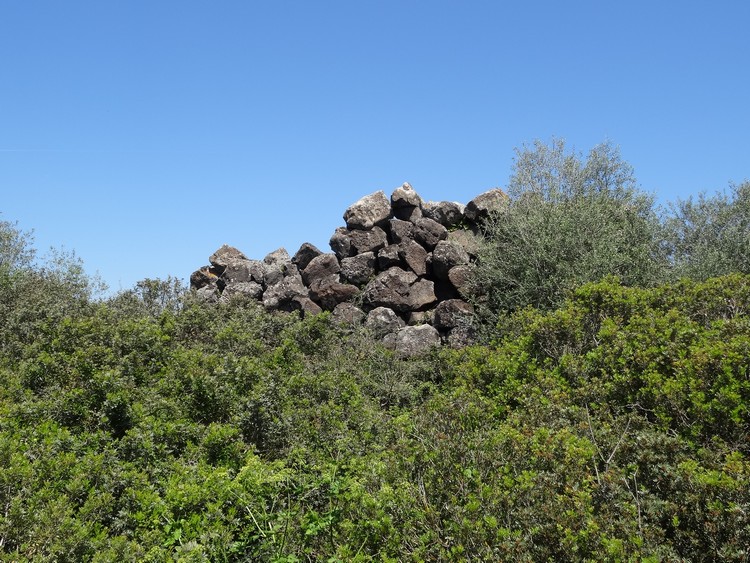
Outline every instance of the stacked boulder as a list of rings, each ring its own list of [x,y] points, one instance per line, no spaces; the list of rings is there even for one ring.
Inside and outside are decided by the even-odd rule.
[[[405,356],[420,354],[442,342],[458,348],[471,342],[473,309],[467,301],[472,265],[479,246],[478,225],[491,211],[505,204],[507,197],[501,189],[494,189],[484,193],[465,205],[453,202],[426,202],[406,183],[393,191],[390,199],[381,191],[365,196],[348,208],[343,216],[346,226],[336,229],[330,240],[331,253],[326,253],[305,242],[292,257],[283,249],[276,250],[261,260],[250,259],[234,247],[224,245],[209,258],[210,265],[191,274],[191,287],[206,300],[225,300],[241,293],[256,299],[269,311],[299,311],[306,315],[330,311],[339,322],[362,323],[388,346]]]

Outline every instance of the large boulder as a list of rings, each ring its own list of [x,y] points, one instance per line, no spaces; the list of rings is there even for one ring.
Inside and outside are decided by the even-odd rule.
[[[391,196],[391,204],[394,209],[408,207],[419,207],[422,203],[422,199],[409,183],[405,183],[400,187],[395,189]]]
[[[368,283],[363,292],[363,302],[368,308],[387,307],[399,312],[413,311],[422,309],[434,303],[436,299],[433,282],[425,279],[421,279],[415,274],[397,267],[393,267],[381,273]]]
[[[263,292],[263,288],[261,284],[253,281],[244,281],[227,285],[222,292],[221,297],[221,301],[224,302],[229,300],[235,296],[242,295],[257,300],[261,299]]]
[[[386,307],[377,307],[368,313],[364,326],[372,332],[377,338],[382,338],[387,334],[396,332],[401,328],[405,326],[404,322],[393,310]]]
[[[375,265],[376,261],[374,252],[365,252],[352,257],[344,258],[341,262],[341,275],[350,283],[357,285],[363,284],[370,280],[375,275]]]
[[[394,210],[394,216],[399,219],[413,223],[415,223],[418,219],[422,218],[423,214],[420,207],[402,207]]]
[[[372,229],[366,230],[358,230],[352,231],[349,235],[351,243],[351,255],[355,255],[367,252],[375,252],[381,248],[385,247],[388,243],[388,239],[384,230],[379,227],[373,227]]]
[[[265,277],[266,265],[258,260],[236,259],[227,264],[221,276],[222,280],[228,285],[245,282],[255,282],[259,284],[263,284]]]
[[[310,297],[325,310],[332,311],[340,303],[351,301],[358,293],[359,289],[355,286],[348,284],[340,283],[335,277],[331,277],[314,280],[310,286],[309,291]]]
[[[399,356],[406,357],[410,357],[424,354],[440,344],[440,336],[437,330],[429,325],[425,324],[416,326],[407,326],[400,329],[397,333],[387,335],[384,340],[384,344],[394,349]]]
[[[434,248],[438,242],[445,239],[448,234],[446,227],[431,219],[424,217],[414,223],[413,238],[430,252]]]
[[[365,313],[359,308],[353,304],[348,302],[342,302],[335,306],[331,314],[332,320],[336,323],[342,325],[358,325],[363,323],[365,319]]]
[[[349,229],[370,229],[377,225],[384,224],[390,216],[391,212],[391,206],[387,197],[383,191],[379,191],[362,198],[350,206],[345,212],[343,217]]]
[[[331,250],[335,253],[339,260],[352,255],[351,236],[351,231],[343,226],[336,229],[329,242]]]
[[[425,202],[422,206],[423,216],[435,221],[446,227],[452,227],[460,224],[464,217],[465,206],[456,202],[443,201],[439,202]]]
[[[200,299],[208,303],[217,303],[220,298],[220,293],[218,288],[215,284],[213,285],[209,285],[196,289],[196,296]]]
[[[448,273],[448,279],[453,287],[455,288],[462,297],[466,298],[470,296],[472,290],[473,268],[471,265],[459,265],[450,269]]]
[[[295,275],[290,275],[284,278],[265,290],[262,299],[264,307],[269,311],[290,311],[301,310],[304,299],[309,298],[309,292],[303,282],[301,275],[298,273]]]
[[[407,239],[398,245],[400,259],[418,276],[425,276],[428,270],[427,265],[428,253],[421,245],[414,241]]]
[[[433,324],[438,330],[446,331],[461,326],[470,326],[473,315],[473,307],[468,303],[459,299],[451,299],[440,302],[434,310]]]
[[[402,264],[399,252],[400,246],[396,244],[387,246],[379,250],[377,254],[377,266],[380,271],[384,271],[395,266],[401,266]]]
[[[338,281],[338,274],[340,271],[340,266],[335,254],[321,254],[310,261],[307,266],[302,272],[302,278],[305,284],[309,287],[316,281],[333,277],[333,281]]]
[[[313,258],[314,258],[324,253],[311,243],[304,242],[299,249],[291,259],[292,263],[296,265],[300,271],[304,270]]]
[[[406,240],[413,240],[414,223],[395,218],[389,221],[388,229],[390,236],[390,240],[392,244],[397,244]]]
[[[292,262],[289,253],[282,247],[272,252],[271,252],[264,257],[263,262],[268,265],[286,265]]]
[[[449,271],[456,266],[469,264],[470,259],[469,255],[464,248],[457,243],[452,241],[439,241],[435,247],[432,254],[432,271],[434,276],[442,280],[448,280]]]
[[[291,262],[291,258],[288,253],[284,248],[280,248],[266,255],[263,260],[264,268],[264,287],[274,286],[287,276],[298,273],[296,266]]]
[[[244,255],[241,251],[234,247],[224,244],[215,252],[209,257],[209,262],[218,270],[218,274],[222,272],[230,262],[237,260],[248,260],[248,257]]]
[[[396,189],[391,196],[391,203],[393,210],[393,214],[399,219],[414,222],[423,216],[421,208],[422,202],[422,198],[413,189],[408,183],[404,183],[401,187]]]
[[[475,222],[487,217],[491,212],[501,210],[507,205],[508,197],[503,190],[499,188],[495,188],[479,195],[467,204],[465,210],[465,217],[471,221]]]

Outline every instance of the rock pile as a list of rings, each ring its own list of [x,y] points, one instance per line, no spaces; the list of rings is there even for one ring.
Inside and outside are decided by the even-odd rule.
[[[330,310],[339,322],[361,323],[404,357],[419,354],[442,342],[457,348],[472,342],[472,307],[466,300],[472,265],[478,246],[478,223],[493,209],[503,205],[507,198],[500,188],[485,192],[466,205],[453,202],[426,202],[406,183],[393,191],[390,199],[381,191],[365,196],[348,208],[343,216],[346,226],[336,229],[330,240],[331,253],[326,253],[305,242],[292,257],[282,248],[271,253],[262,260],[252,260],[234,247],[224,245],[208,258],[211,264],[191,274],[191,287],[206,300],[226,300],[239,293],[258,299],[268,311],[301,311],[304,316]]]

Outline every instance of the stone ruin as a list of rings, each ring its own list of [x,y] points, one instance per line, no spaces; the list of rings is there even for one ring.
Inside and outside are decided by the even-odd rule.
[[[190,278],[191,289],[208,301],[224,301],[240,293],[256,299],[269,311],[299,311],[304,315],[313,315],[329,310],[338,322],[362,324],[387,346],[403,356],[420,354],[441,343],[460,348],[472,342],[474,335],[472,326],[473,308],[467,300],[472,268],[479,245],[479,225],[491,210],[500,207],[508,198],[501,189],[493,189],[478,196],[466,205],[453,202],[426,202],[406,183],[393,191],[390,200],[382,190],[364,197],[347,209],[343,216],[346,226],[337,228],[330,240],[331,252],[324,252],[305,242],[292,257],[282,248],[270,253],[262,260],[252,260],[234,247],[224,245],[209,257],[210,265],[195,271]]]

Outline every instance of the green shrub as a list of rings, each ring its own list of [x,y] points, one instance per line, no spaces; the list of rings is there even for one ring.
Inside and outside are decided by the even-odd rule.
[[[666,263],[660,255],[659,221],[654,209],[653,198],[638,189],[631,167],[621,159],[618,149],[609,144],[598,145],[586,157],[568,152],[563,141],[555,139],[549,147],[539,142],[518,151],[508,189],[509,202],[484,223],[486,242],[480,253],[475,285],[484,298],[484,312],[491,317],[503,312],[519,310],[527,305],[547,310],[559,306],[571,289],[586,282],[595,281],[609,275],[618,276],[625,285],[651,286],[665,277]]]

